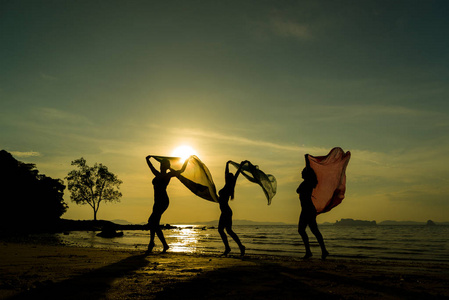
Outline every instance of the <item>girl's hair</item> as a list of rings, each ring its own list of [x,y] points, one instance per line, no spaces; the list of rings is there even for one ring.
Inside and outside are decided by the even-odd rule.
[[[170,161],[167,159],[163,159],[161,162],[161,167],[166,167],[166,169],[169,169],[170,167]]]
[[[305,177],[304,179],[308,182],[315,188],[317,186],[318,182],[317,177],[314,171],[311,167],[307,167],[304,169],[305,173]]]
[[[234,176],[232,173],[228,172],[227,174],[226,172],[225,185],[229,188],[231,189],[230,194],[231,200],[235,199],[234,198],[235,185]]]

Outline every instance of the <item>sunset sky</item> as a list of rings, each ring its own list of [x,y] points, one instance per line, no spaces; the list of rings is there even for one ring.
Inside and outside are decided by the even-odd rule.
[[[103,163],[123,181],[121,203],[102,205],[98,219],[123,219],[136,223],[147,222],[153,203],[152,175],[145,161],[146,155],[170,155],[177,146],[186,145],[194,148],[203,162],[209,167],[218,189],[224,185],[224,168],[227,160],[249,160],[277,178],[279,192],[268,207],[261,188],[239,177],[232,206],[235,219],[296,223],[301,209],[296,191],[304,163],[304,154],[324,155],[337,146],[353,153],[347,171],[347,193],[342,205],[318,217],[318,222],[333,222],[342,218],[373,220],[449,221],[449,1],[82,1],[0,0],[0,148],[10,152],[18,160],[35,164],[40,173],[62,180],[72,168],[71,161],[84,156],[88,164]],[[218,205],[198,198],[174,179],[169,186],[170,206],[162,218],[162,223],[183,223],[217,220],[220,214]],[[66,189],[65,198],[69,206],[65,219],[93,219],[92,208],[73,204]]]

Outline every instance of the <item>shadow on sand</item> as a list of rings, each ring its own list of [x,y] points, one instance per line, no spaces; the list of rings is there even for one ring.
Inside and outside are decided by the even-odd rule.
[[[439,275],[422,275],[408,272],[389,272],[386,265],[372,272],[365,270],[365,265],[346,265],[342,262],[327,261],[323,263],[317,261],[284,263],[274,263],[256,259],[244,262],[249,264],[209,269],[209,267],[230,265],[218,263],[216,258],[173,256],[165,254],[152,257],[141,255],[134,255],[115,263],[57,283],[48,283],[29,291],[21,293],[9,299],[167,299],[197,300],[204,299],[210,300],[217,299],[396,299],[448,299],[444,284]],[[428,286],[419,284],[426,281],[432,283]]]
[[[107,291],[109,290],[114,280],[122,277],[146,266],[149,262],[145,259],[146,255],[135,255],[122,260],[118,262],[72,278],[56,283],[49,283],[25,292],[19,294],[7,299],[105,299]]]
[[[178,283],[163,291],[156,295],[156,299],[160,300],[164,299],[194,299],[198,300],[203,299],[276,299],[342,299],[320,291],[295,278],[284,272],[277,265],[273,270],[267,265],[267,269],[262,272],[260,266],[245,266],[237,267],[216,270],[202,274],[192,280]]]
[[[309,270],[302,268],[291,268],[268,263],[254,266],[240,266],[225,268],[203,273],[190,280],[176,283],[158,293],[155,298],[159,300],[168,299],[193,299],[197,300],[204,299],[283,299],[386,299],[444,299],[419,290],[409,290],[405,287],[387,285],[376,282],[376,279],[371,277],[363,279],[354,278],[350,273],[346,275],[344,271],[338,274],[331,274],[325,271]]]

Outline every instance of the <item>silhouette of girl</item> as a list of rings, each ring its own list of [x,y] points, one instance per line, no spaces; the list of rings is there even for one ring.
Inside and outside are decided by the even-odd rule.
[[[160,227],[160,220],[162,215],[169,206],[169,198],[166,189],[172,177],[180,175],[185,169],[190,158],[185,161],[181,169],[177,171],[170,168],[170,163],[168,159],[161,160],[160,172],[153,166],[150,160],[151,156],[147,156],[146,159],[148,165],[155,177],[152,181],[154,188],[154,201],[153,210],[148,220],[148,224],[150,229],[150,240],[146,254],[151,253],[154,246],[155,246],[154,239],[156,233],[163,245],[163,249],[162,253],[165,253],[169,248],[162,231]],[[170,170],[170,172],[166,171]]]
[[[238,245],[240,249],[241,256],[244,256],[245,252],[245,248],[242,244],[236,233],[232,229],[232,211],[229,205],[229,199],[234,199],[234,192],[237,179],[241,171],[242,166],[249,161],[243,161],[240,165],[235,175],[229,172],[229,165],[230,161],[226,162],[225,177],[225,184],[223,188],[218,192],[218,199],[221,212],[218,227],[218,231],[222,239],[225,246],[225,250],[223,254],[225,257],[231,250],[226,234],[224,230],[226,229],[227,233],[231,236]]]
[[[329,254],[325,247],[324,241],[322,235],[319,230],[316,220],[317,212],[312,200],[312,195],[313,189],[317,186],[318,182],[315,172],[310,166],[308,155],[306,153],[306,167],[302,171],[302,177],[304,180],[299,186],[296,191],[299,195],[302,210],[300,215],[298,227],[298,231],[301,236],[305,246],[306,252],[304,259],[311,257],[312,253],[310,249],[309,239],[305,230],[308,225],[309,227],[316,238],[321,248],[322,254],[322,259],[325,259]]]

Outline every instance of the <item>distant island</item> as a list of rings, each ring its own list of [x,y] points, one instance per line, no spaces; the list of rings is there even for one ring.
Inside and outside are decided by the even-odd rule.
[[[282,225],[296,225],[294,224],[290,224],[282,222],[263,222],[248,220],[243,220],[235,219],[237,220],[233,220],[233,225]],[[216,226],[218,225],[218,220],[211,220],[213,221],[200,222],[176,223],[179,224],[197,225]]]
[[[120,219],[115,219],[111,221],[107,220],[99,220],[95,221],[91,220],[77,220],[61,219],[57,224],[53,230],[57,232],[70,231],[80,231],[86,230],[91,231],[99,231],[106,227],[115,229],[116,230],[149,230],[147,223],[134,224],[126,220]],[[194,226],[199,225],[206,227],[214,227],[218,225],[218,220],[212,220],[214,221],[200,222],[180,222],[169,224],[161,224],[161,228],[166,229],[173,229],[178,227],[181,225],[190,225]],[[274,226],[281,225],[294,225],[281,222],[260,222],[248,220],[236,220],[232,222],[235,225],[255,225],[259,226],[264,225],[270,225]]]
[[[349,218],[344,218],[334,223],[326,222],[319,225],[327,225],[350,226],[405,226],[437,226],[439,225],[448,226],[449,222],[435,222],[429,219],[427,222],[407,221],[398,221],[388,220],[377,223],[376,221],[360,220],[356,220]]]
[[[0,239],[5,237],[31,233],[39,233],[46,232],[55,233],[57,232],[67,234],[71,231],[101,231],[106,234],[108,230],[114,233],[114,231],[133,230],[149,230],[147,223],[134,224],[126,220],[120,219],[115,219],[111,221],[107,220],[82,220],[60,219],[51,226],[43,228],[27,228],[26,231],[21,228],[9,228],[8,230],[0,229]],[[449,222],[435,222],[429,219],[427,222],[405,221],[397,221],[389,220],[376,223],[376,221],[358,220],[347,218],[343,218],[335,223],[325,222],[318,224],[325,226],[415,226],[424,226],[428,227],[441,226],[449,226]],[[193,228],[208,229],[212,229],[216,228],[218,224],[218,220],[213,220],[204,222],[178,222],[170,224],[161,224],[161,229],[168,229],[185,228],[190,225]],[[249,220],[235,220],[233,224],[239,226],[297,226],[295,224],[280,222],[261,222]],[[119,232],[118,234],[123,234]]]
[[[377,225],[376,221],[357,220],[351,219],[347,218],[349,219],[341,219],[340,221],[336,221],[335,225],[338,226],[375,226]]]
[[[323,222],[318,225],[332,226],[330,225],[347,226],[411,226],[423,226],[425,225],[430,226],[434,226],[443,225],[448,226],[449,222],[435,222],[429,219],[427,222],[409,221],[401,221],[387,220],[379,222],[367,220],[360,220],[349,218],[342,218],[341,220],[334,223],[330,222]],[[250,225],[259,226],[266,225],[279,226],[288,225],[297,225],[296,223],[274,222],[264,222],[248,220],[233,220],[233,225]],[[178,225],[201,225],[210,227],[218,225],[218,220],[210,220],[212,221],[196,222],[178,222],[172,223]],[[125,220],[120,220],[116,219],[111,222],[121,225],[127,225],[136,226],[137,224],[133,224]],[[138,224],[138,225],[146,225],[146,223]]]
[[[51,231],[61,232],[65,231],[92,230],[96,231],[101,230],[106,226],[112,227],[118,230],[148,230],[148,226],[146,223],[134,224],[125,220],[115,219],[111,221],[105,220],[91,221],[93,220],[77,220],[61,219]],[[449,226],[449,222],[434,222],[430,220],[426,222],[402,221],[393,221],[389,220],[380,222],[364,220],[357,220],[349,218],[342,218],[341,220],[334,223],[326,222],[319,225],[354,226],[404,226],[408,225],[421,226],[435,226],[442,225]],[[247,220],[234,220],[232,225],[259,226],[276,226],[297,225],[281,222],[262,222]],[[165,229],[175,228],[179,225],[190,225],[194,226],[201,225],[207,227],[216,227],[218,224],[218,220],[211,220],[213,221],[199,222],[180,222],[169,224],[161,224],[161,227]]]
[[[431,221],[433,220],[428,220],[426,224],[426,226],[436,226],[435,222]]]
[[[425,225],[430,226],[441,225],[445,226],[449,225],[449,222],[435,222],[431,220],[426,221],[428,222],[407,221],[399,221],[388,220],[378,223],[378,225],[381,225],[400,226],[410,226],[408,225],[416,226],[420,226]]]

